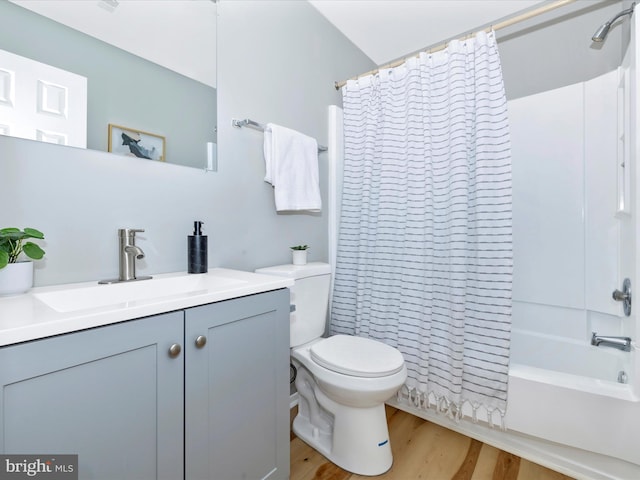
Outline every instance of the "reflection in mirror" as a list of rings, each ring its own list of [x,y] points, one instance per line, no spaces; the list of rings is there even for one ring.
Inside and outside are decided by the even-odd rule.
[[[0,31],[0,48],[10,55],[65,72],[82,83],[84,78],[86,92],[85,139],[86,148],[109,152],[109,125],[164,139],[163,161],[199,168],[206,166],[208,152],[216,141],[216,5],[213,1],[157,0],[103,0],[97,1],[57,0],[0,0],[0,17],[4,26]],[[84,93],[74,93],[60,80],[34,78],[29,83],[10,65],[4,63],[0,54],[0,134],[8,134],[68,145],[82,146],[82,142],[71,143],[53,122],[54,117],[82,117],[83,113],[73,114],[71,108]],[[18,133],[14,111],[24,96],[16,94],[15,87],[32,84],[37,97],[30,101],[31,109],[36,109],[39,93],[43,122],[39,124],[33,118],[27,121],[32,134]]]
[[[2,50],[0,50],[0,104],[0,132],[5,135],[82,148],[86,148],[87,136],[87,78],[82,76]]]

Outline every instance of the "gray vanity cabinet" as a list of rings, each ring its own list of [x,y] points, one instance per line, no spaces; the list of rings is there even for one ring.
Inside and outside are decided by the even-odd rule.
[[[173,343],[183,343],[183,311],[161,315],[0,348],[0,452],[11,454],[79,454],[79,479],[178,479],[183,477],[183,457],[175,454],[183,450],[183,362],[181,357],[171,359],[167,353]]]
[[[218,480],[288,479],[289,473],[289,290],[283,289],[274,292],[188,309],[185,315],[185,403],[185,476],[187,480],[213,479]]]
[[[289,335],[289,290],[282,289],[159,315],[0,348],[0,454],[79,454],[79,479],[130,480],[230,480],[287,479],[289,475],[289,413],[288,409]]]

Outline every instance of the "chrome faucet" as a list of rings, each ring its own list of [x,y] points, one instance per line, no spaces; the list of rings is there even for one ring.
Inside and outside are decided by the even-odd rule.
[[[629,352],[631,349],[631,337],[604,336],[596,335],[596,332],[592,332],[591,345],[598,346],[606,346],[618,349],[624,351]]]
[[[119,241],[119,275],[118,279],[102,280],[97,283],[101,284],[105,284],[134,281],[151,279],[151,276],[136,276],[136,260],[144,259],[145,255],[142,249],[135,245],[135,234],[138,232],[144,232],[144,229],[118,229]]]

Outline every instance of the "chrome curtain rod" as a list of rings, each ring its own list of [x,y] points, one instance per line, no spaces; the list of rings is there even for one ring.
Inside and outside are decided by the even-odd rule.
[[[266,127],[265,125],[250,119],[236,120],[238,119],[232,119],[232,126],[239,128],[244,127],[248,127],[256,129],[262,131],[264,131]],[[324,152],[329,149],[325,146],[318,144],[318,152]]]
[[[488,32],[492,30],[496,31],[540,15],[574,2],[576,0],[558,0],[554,2],[510,18],[486,28],[477,30]],[[378,73],[381,69],[392,68],[402,65],[408,58],[417,57],[419,53],[414,55],[410,55],[380,66],[375,69],[369,71],[350,78],[349,80],[356,80],[361,77]],[[423,49],[420,53],[425,52],[433,53],[445,49],[451,40],[450,40],[432,47]],[[339,82],[337,80],[334,84],[337,91],[346,84],[348,80],[344,80]],[[469,37],[469,35],[465,35],[457,38],[462,40]]]

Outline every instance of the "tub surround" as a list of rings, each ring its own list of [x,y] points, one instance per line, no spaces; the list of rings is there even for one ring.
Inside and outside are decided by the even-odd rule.
[[[155,275],[153,279],[139,283],[107,285],[98,285],[97,281],[34,288],[25,294],[0,298],[0,346],[38,339],[182,309],[279,289],[293,285],[293,279],[263,275],[230,269],[214,268],[206,274],[190,275],[184,272]],[[135,299],[135,289],[144,283],[147,288],[158,286],[156,297],[146,291]],[[162,293],[162,284],[169,286],[179,293]],[[113,295],[114,301],[109,301],[108,290],[114,287],[120,290]],[[96,307],[91,306],[90,300],[83,305],[89,295],[95,295]],[[104,289],[105,295],[101,296],[98,289]],[[124,289],[129,289],[134,293],[127,294]]]

